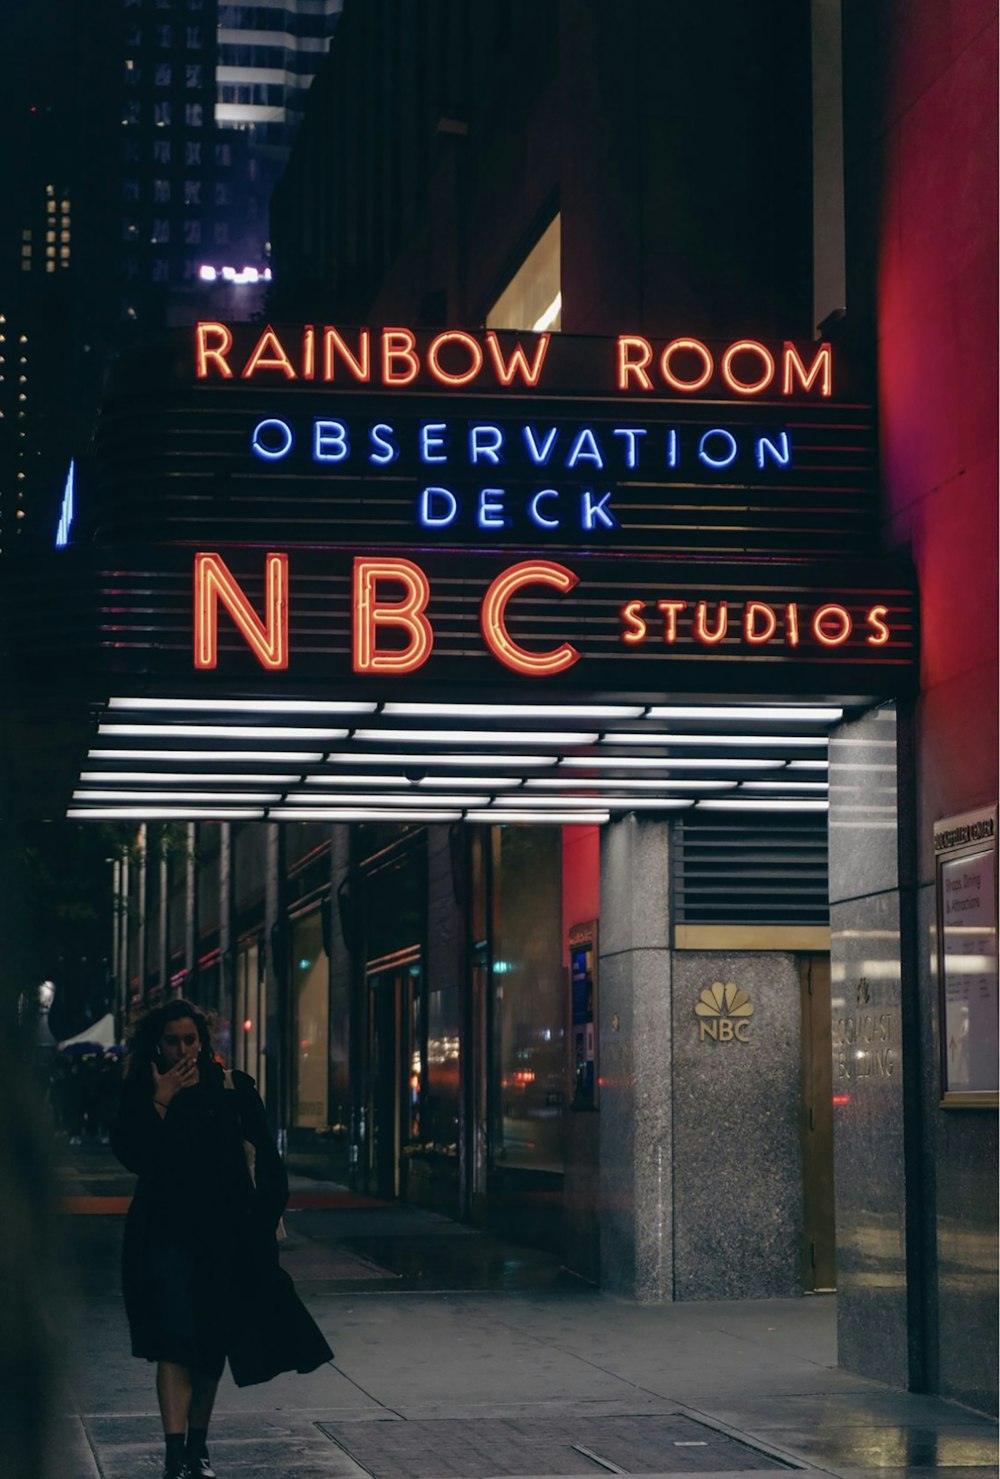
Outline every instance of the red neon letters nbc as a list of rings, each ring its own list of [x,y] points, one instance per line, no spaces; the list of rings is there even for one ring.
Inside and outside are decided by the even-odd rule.
[[[515,642],[508,632],[505,621],[506,608],[511,597],[525,585],[544,583],[566,594],[578,583],[579,577],[561,565],[543,560],[523,561],[508,568],[492,582],[485,595],[481,610],[481,629],[488,648],[505,666],[516,672],[530,676],[550,676],[565,670],[579,660],[580,654],[571,644],[566,643],[545,653],[530,652]]]
[[[199,553],[195,555],[194,578],[194,665],[196,669],[215,669],[218,661],[218,605],[220,600],[261,665],[267,670],[282,670],[288,667],[288,556],[281,553],[268,553],[265,563],[265,622],[261,621],[221,557],[215,553]]]
[[[430,585],[424,572],[412,562],[399,558],[357,558],[353,562],[353,666],[355,672],[409,673],[420,667],[430,654],[433,644],[433,630],[424,613],[430,598]],[[377,644],[379,627],[396,627],[408,635],[406,648],[379,651]],[[391,581],[404,589],[403,599],[388,603],[379,600],[377,587],[380,581]]]

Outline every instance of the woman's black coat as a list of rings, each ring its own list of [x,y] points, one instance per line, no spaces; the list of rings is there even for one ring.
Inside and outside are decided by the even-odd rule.
[[[202,1060],[199,1084],[176,1094],[163,1117],[153,1108],[153,1081],[136,1072],[126,1082],[110,1142],[119,1160],[139,1177],[126,1225],[123,1254],[123,1290],[135,1356],[166,1360],[154,1287],[156,1252],[166,1246],[182,1250],[196,1286],[191,1295],[223,1338],[234,1379],[239,1387],[262,1382],[285,1370],[310,1371],[333,1357],[327,1343],[295,1293],[291,1279],[279,1265],[275,1231],[288,1197],[287,1178],[252,1079],[235,1070],[229,1091],[220,1066]],[[248,1171],[244,1140],[255,1150],[254,1184]]]

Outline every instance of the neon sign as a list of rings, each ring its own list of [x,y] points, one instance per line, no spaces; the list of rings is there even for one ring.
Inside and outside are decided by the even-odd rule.
[[[480,334],[454,328],[436,333],[421,344],[409,328],[356,329],[352,340],[332,325],[306,324],[297,329],[278,331],[268,324],[247,354],[235,352],[233,330],[222,322],[204,321],[195,325],[195,373],[197,379],[250,380],[262,375],[293,381],[404,389],[426,379],[444,389],[482,388],[520,392],[542,386],[552,336],[546,332],[536,335],[528,347],[519,338],[509,345],[492,329]],[[797,394],[833,396],[832,348],[828,342],[813,347],[808,364],[794,344],[785,340],[777,356],[761,342],[744,338],[727,346],[720,355],[698,338],[676,337],[657,353],[651,341],[640,335],[621,334],[614,340],[611,370],[617,391],[647,393],[658,389],[688,398],[710,389],[745,399],[770,394],[786,398]]]
[[[883,649],[896,639],[895,619],[888,601],[813,598],[774,603],[734,594],[732,598],[665,595],[655,600],[631,597],[606,611],[607,621],[625,652],[653,643],[668,656],[680,646],[737,657],[770,647],[788,652],[804,644],[820,652],[848,648]],[[355,556],[351,567],[351,662],[355,674],[411,674],[424,667],[434,651],[431,579],[415,561],[397,556]],[[289,666],[289,556],[272,552],[265,559],[265,616],[263,620],[219,553],[197,553],[194,566],[194,667],[213,669],[218,664],[220,603],[260,665],[270,671]],[[515,562],[488,581],[479,604],[479,627],[485,650],[503,667],[519,675],[544,678],[565,672],[587,655],[582,637],[561,641],[540,651],[531,650],[511,632],[510,609],[525,592],[560,602],[588,580],[562,564],[541,558]],[[585,636],[607,639],[587,622],[582,629]],[[547,616],[542,624],[549,631],[553,623]]]

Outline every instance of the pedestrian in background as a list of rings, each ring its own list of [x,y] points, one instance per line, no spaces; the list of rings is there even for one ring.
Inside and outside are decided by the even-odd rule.
[[[165,1479],[215,1475],[207,1450],[207,1435],[217,1387],[226,1360],[239,1387],[266,1381],[284,1370],[311,1371],[333,1357],[328,1344],[296,1295],[290,1277],[279,1267],[276,1232],[288,1195],[287,1178],[251,1077],[224,1069],[213,1057],[207,1021],[194,1004],[177,998],[147,1014],[137,1025],[130,1043],[126,1076],[110,1143],[119,1160],[139,1177],[126,1225],[123,1258],[123,1288],[134,1356],[157,1362],[156,1386],[166,1443]]]

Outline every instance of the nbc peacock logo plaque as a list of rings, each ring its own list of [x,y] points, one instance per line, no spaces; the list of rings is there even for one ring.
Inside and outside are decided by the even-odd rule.
[[[753,1014],[754,1008],[748,994],[734,983],[723,983],[718,981],[702,990],[693,1010],[699,1019],[699,1041],[732,1042],[747,1043],[749,1039],[750,1018]]]

